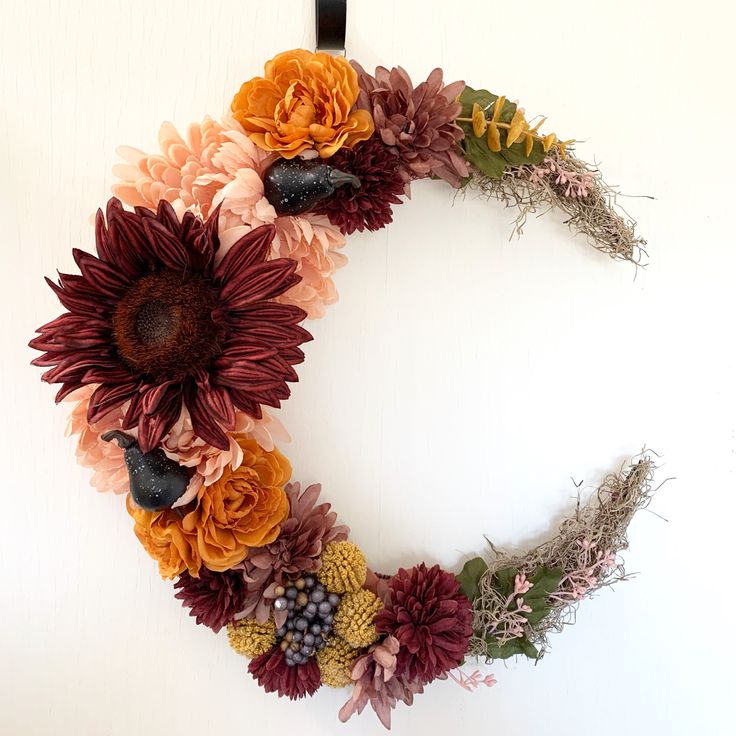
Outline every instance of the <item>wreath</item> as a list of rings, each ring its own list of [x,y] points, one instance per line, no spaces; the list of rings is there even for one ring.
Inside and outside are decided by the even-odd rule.
[[[292,483],[290,462],[275,446],[288,438],[273,410],[288,398],[309,335],[304,320],[320,318],[337,297],[332,274],[347,261],[340,251],[349,233],[384,228],[417,179],[438,179],[461,192],[475,189],[518,210],[517,230],[530,212],[555,208],[564,211],[569,227],[612,258],[640,263],[645,245],[596,168],[575,157],[574,141],[559,138],[508,98],[458,82],[445,84],[440,68],[416,87],[403,68],[378,68],[373,74],[339,56],[294,49],[268,61],[263,75],[243,83],[225,117],[192,124],[183,136],[169,123],[161,125],[157,154],[121,147],[113,195],[95,222],[96,255],[74,248],[78,273],[47,280],[66,312],[39,329],[29,345],[42,353],[32,363],[47,369],[42,380],[61,385],[55,399],[71,403],[69,434],[76,438],[77,461],[91,469],[94,488],[124,495],[136,536],[197,622],[219,633],[224,628],[234,650],[250,659],[247,670],[269,692],[295,699],[313,695],[322,685],[351,688],[339,718],[344,721],[370,704],[386,728],[397,702],[409,704],[433,679],[451,677],[468,691],[496,680],[461,668],[468,658],[494,661],[520,655],[537,660],[546,652],[548,634],[571,621],[577,603],[626,576],[620,557],[630,520],[650,500],[654,463],[646,453],[604,480],[593,502],[580,507],[549,542],[515,557],[492,548],[487,556],[468,560],[458,574],[421,563],[390,576],[376,573],[320,494],[320,486]]]

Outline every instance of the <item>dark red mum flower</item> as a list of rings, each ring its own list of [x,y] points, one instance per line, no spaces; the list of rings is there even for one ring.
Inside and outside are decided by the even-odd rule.
[[[312,696],[320,687],[320,674],[318,665],[313,657],[308,658],[305,664],[288,666],[285,658],[280,648],[276,648],[251,660],[248,670],[260,685],[268,692],[277,692],[280,697],[285,696],[293,700],[301,699],[306,696]]]
[[[423,563],[408,570],[402,569],[389,581],[389,591],[385,606],[378,614],[375,621],[377,629],[380,633],[394,636],[399,641],[400,649],[397,655],[396,675],[404,677],[407,681],[426,684],[459,665],[466,654],[469,640],[472,634],[471,601],[462,593],[454,575],[441,569],[438,565],[428,568]]]
[[[374,137],[350,149],[342,148],[330,158],[329,163],[341,171],[354,175],[360,179],[361,187],[355,188],[346,186],[336,189],[334,194],[319,203],[315,211],[327,215],[332,223],[346,235],[366,229],[372,231],[380,229],[392,222],[392,205],[403,203],[399,196],[406,190],[400,167],[401,162],[398,156],[378,139]]]
[[[177,591],[175,598],[181,600],[183,607],[190,609],[190,616],[195,617],[197,624],[202,624],[210,628],[216,633],[233,620],[234,616],[241,610],[244,605],[247,589],[242,572],[230,570],[219,572],[211,571],[203,566],[200,570],[198,578],[193,577],[186,571],[180,576],[174,586]]]
[[[218,263],[217,210],[204,223],[188,211],[180,222],[171,205],[162,200],[156,213],[140,207],[128,213],[114,197],[107,204],[107,225],[101,211],[96,216],[96,256],[75,248],[73,254],[82,275],[59,274],[59,284],[47,280],[67,312],[37,330],[39,334],[29,345],[45,353],[32,363],[49,368],[42,380],[62,385],[56,397],[57,402],[82,385],[99,384],[89,402],[88,421],[92,424],[112,409],[128,402],[123,429],[138,428],[138,440],[143,452],[154,449],[177,420],[183,404],[188,408],[195,433],[209,444],[226,450],[229,441],[222,428],[233,428],[236,408],[260,419],[262,404],[276,407],[291,394],[286,382],[298,380],[292,366],[304,360],[299,345],[312,338],[298,323],[306,316],[299,308],[272,302],[299,281],[294,261],[286,259],[267,260],[274,233],[273,225],[263,226],[242,237]]]

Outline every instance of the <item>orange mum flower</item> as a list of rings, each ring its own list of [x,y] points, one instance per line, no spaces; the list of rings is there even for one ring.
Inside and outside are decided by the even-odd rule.
[[[289,502],[283,487],[291,476],[291,467],[287,459],[277,450],[266,452],[255,441],[238,434],[235,438],[243,451],[243,463],[235,469],[228,468],[217,482],[200,488],[192,509],[181,516],[176,508],[152,513],[138,508],[128,496],[128,511],[135,521],[135,534],[151,556],[158,561],[162,577],[171,578],[186,570],[196,578],[202,565],[213,571],[224,571],[245,560],[249,547],[260,547],[271,543],[278,537],[280,526],[289,514]]]
[[[349,148],[361,141],[368,139],[374,132],[373,120],[368,110],[353,110],[359,94],[357,73],[346,59],[322,52],[314,53],[299,49],[279,54],[265,65],[265,77],[256,77],[245,83],[234,97],[231,107],[233,115],[259,147],[267,151],[274,151],[286,158],[293,158],[303,151],[312,148],[316,149],[322,158],[327,158],[344,146]]]

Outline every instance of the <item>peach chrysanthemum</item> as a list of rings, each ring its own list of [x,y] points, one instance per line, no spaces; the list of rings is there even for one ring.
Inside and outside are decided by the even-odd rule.
[[[163,442],[162,448],[170,458],[187,467],[195,468],[198,475],[202,476],[203,484],[208,486],[219,480],[226,468],[236,469],[243,461],[242,449],[231,433],[229,437],[230,443],[228,450],[221,450],[206,443],[194,433],[189,413],[184,409],[179,419]],[[289,435],[279,420],[269,414],[264,410],[262,419],[257,421],[245,413],[236,411],[236,422],[232,432],[254,439],[265,451],[272,451],[275,446],[275,439],[281,442],[289,442]]]
[[[115,408],[95,424],[88,424],[87,417],[89,400],[96,386],[91,385],[83,387],[69,396],[67,400],[75,402],[68,421],[66,436],[79,435],[76,454],[79,465],[93,469],[92,484],[99,492],[127,493],[129,489],[128,473],[124,460],[124,451],[114,442],[101,441],[100,435],[114,429],[121,429],[128,404]],[[163,440],[162,447],[169,457],[186,466],[196,470],[185,495],[174,505],[178,506],[190,501],[202,486],[207,486],[219,480],[226,468],[236,469],[243,461],[242,449],[231,436],[228,450],[219,450],[194,435],[187,409],[183,408],[180,418]],[[267,453],[274,449],[275,441],[288,442],[290,437],[279,420],[264,410],[262,420],[257,420],[237,410],[234,431],[256,441]],[[136,429],[125,431],[135,436]]]
[[[100,492],[127,493],[129,489],[129,479],[124,460],[124,451],[114,442],[105,442],[100,439],[100,435],[108,431],[122,429],[122,422],[125,412],[121,407],[109,413],[93,424],[88,424],[87,415],[90,398],[96,387],[94,384],[81,387],[65,400],[75,402],[67,423],[66,436],[79,435],[76,451],[77,462],[82,466],[93,469],[91,484]]]
[[[123,146],[118,148],[118,153],[126,162],[114,165],[113,172],[121,181],[112,185],[113,194],[131,206],[140,206],[155,209],[161,198],[171,203],[180,217],[187,209],[204,218],[208,216],[213,198],[220,186],[216,182],[200,180],[201,175],[213,171],[212,158],[217,152],[223,140],[224,125],[206,116],[202,123],[194,123],[189,126],[185,140],[170,122],[164,122],[160,127],[158,138],[161,153],[149,154],[131,147]]]
[[[147,155],[136,149],[124,147],[118,150],[127,163],[115,166],[114,173],[122,179],[113,186],[114,193],[128,204],[155,208],[159,199],[170,201],[179,215],[187,209],[205,217],[216,206],[220,205],[219,231],[221,246],[217,257],[222,258],[237,239],[262,224],[275,224],[276,232],[271,251],[271,259],[286,257],[298,261],[297,273],[303,280],[278,299],[281,303],[296,305],[305,310],[309,318],[323,317],[326,306],[338,300],[332,275],[348,261],[339,251],[345,244],[344,236],[326,217],[309,213],[296,217],[278,216],[264,195],[263,174],[276,157],[258,147],[246,134],[238,122],[228,117],[218,123],[206,117],[203,123],[189,126],[186,140],[179,135],[171,123],[163,123],[159,135],[161,154]]]

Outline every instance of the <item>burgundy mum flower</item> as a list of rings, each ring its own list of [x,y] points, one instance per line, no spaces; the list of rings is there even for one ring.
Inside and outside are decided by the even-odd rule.
[[[246,584],[241,572],[230,570],[223,572],[214,572],[203,566],[200,570],[198,578],[193,577],[186,571],[180,576],[174,586],[178,591],[174,597],[182,601],[183,607],[190,609],[190,616],[195,617],[197,623],[209,627],[216,633],[233,620],[234,616],[243,606],[246,594]]]
[[[469,640],[472,634],[471,601],[462,593],[454,575],[441,569],[438,565],[428,568],[423,563],[408,570],[402,569],[390,580],[388,594],[385,606],[378,614],[375,621],[378,632],[396,637],[400,645],[397,660],[396,674],[410,681],[426,684],[459,665],[466,654]]]
[[[272,650],[251,660],[248,670],[260,685],[268,692],[277,692],[280,697],[285,696],[292,700],[300,699],[306,696],[312,696],[320,687],[320,672],[314,657],[308,658],[305,664],[288,666],[281,648],[277,647]]]
[[[127,212],[115,197],[107,205],[107,225],[101,211],[96,214],[96,245],[98,257],[75,248],[73,254],[82,275],[59,274],[59,284],[47,280],[67,312],[39,329],[30,346],[45,353],[32,364],[51,368],[42,376],[45,382],[62,384],[56,398],[57,403],[80,386],[99,383],[90,400],[87,420],[93,424],[111,410],[129,401],[122,429],[138,428],[138,441],[144,453],[156,447],[179,417],[183,403],[188,409],[195,433],[207,443],[225,450],[229,445],[224,429],[234,427],[235,408],[261,419],[261,404],[277,407],[291,393],[285,382],[298,380],[292,365],[302,362],[304,356],[298,346],[312,337],[298,324],[306,315],[300,308],[272,302],[299,281],[294,260],[285,259],[267,260],[275,230],[271,225],[259,227],[239,240],[217,264],[217,211],[204,223],[188,211],[180,222],[171,205],[162,200],[155,214],[143,207]]]
[[[275,595],[270,595],[277,585],[281,585],[301,575],[317,572],[321,567],[320,556],[324,548],[329,542],[347,540],[349,529],[344,525],[336,525],[337,516],[329,503],[317,503],[321,490],[320,484],[311,485],[301,492],[299,482],[284,486],[290,505],[289,517],[281,526],[279,537],[271,544],[251,550],[241,567],[247,583],[247,593],[243,600],[243,606],[240,617],[254,617],[263,624],[272,615],[271,603]]]
[[[405,185],[401,172],[399,157],[378,138],[374,137],[349,149],[343,148],[330,158],[330,164],[340,170],[358,177],[361,183],[360,188],[340,187],[328,198],[320,202],[315,211],[327,215],[332,223],[345,235],[364,230],[375,231],[392,222],[392,205],[403,203],[399,196],[404,193]]]
[[[454,122],[462,110],[457,98],[466,85],[461,80],[445,86],[442,69],[434,69],[426,80],[415,87],[406,71],[400,67],[389,69],[378,67],[373,77],[355,61],[351,63],[358,73],[360,89],[358,106],[369,111],[374,119],[377,136],[400,157],[406,181],[433,176],[440,177],[455,187],[459,186],[462,178],[468,176],[469,171],[458,143],[464,138],[464,131]]]

